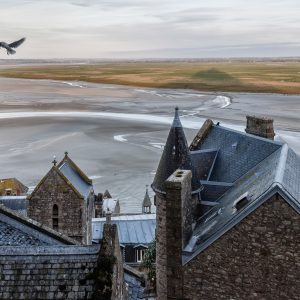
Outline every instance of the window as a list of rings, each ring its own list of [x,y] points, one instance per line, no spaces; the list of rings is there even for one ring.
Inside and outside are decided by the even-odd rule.
[[[52,226],[54,230],[58,230],[58,222],[59,210],[57,205],[55,204],[53,205],[52,218]]]
[[[247,197],[245,197],[243,198],[236,203],[235,207],[238,212],[241,208],[242,208],[249,202]]]
[[[233,207],[233,213],[234,213],[240,210],[248,204],[250,200],[250,198],[248,194],[248,192],[247,192],[244,194],[235,201],[234,200]]]
[[[144,257],[145,251],[145,249],[136,249],[136,261],[138,262],[142,262]]]

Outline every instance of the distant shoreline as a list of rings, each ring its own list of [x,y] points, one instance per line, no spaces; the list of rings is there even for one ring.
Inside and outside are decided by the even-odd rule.
[[[110,84],[139,87],[179,89],[189,89],[206,92],[266,93],[300,95],[300,58],[244,59],[231,59],[173,60],[156,61],[138,60],[124,61],[76,60],[9,60],[9,64],[0,59],[0,77],[26,79],[44,79],[73,82],[82,82]]]

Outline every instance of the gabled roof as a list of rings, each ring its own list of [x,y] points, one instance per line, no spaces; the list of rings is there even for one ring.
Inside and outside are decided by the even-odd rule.
[[[211,151],[217,149],[218,152],[214,166],[211,172],[210,180],[215,181],[231,183],[235,182],[239,178],[282,146],[283,144],[263,138],[233,130],[219,125],[212,125],[209,132],[200,143],[199,147],[194,146],[194,149],[204,151]]]
[[[111,220],[112,224],[116,224],[118,229],[119,242],[124,245],[127,244],[139,244],[146,245],[151,243],[155,239],[156,218],[156,214],[142,214],[138,215],[127,215],[112,217]],[[106,221],[106,218],[94,218],[92,221],[92,237],[93,241],[98,241],[102,239],[103,227]]]
[[[70,187],[80,198],[87,199],[88,196],[93,189],[92,182],[81,170],[68,156],[68,154],[66,151],[65,156],[61,162],[57,166],[54,160],[54,164],[50,170],[42,179],[34,189],[32,193],[26,199],[30,200],[35,193],[42,185],[48,177],[51,172],[56,172]]]
[[[17,213],[2,205],[0,205],[0,246],[27,246],[31,245],[40,246],[44,245],[48,246],[57,245],[78,245],[78,242],[36,221],[32,220]]]
[[[68,155],[66,151],[65,156],[61,162],[59,163],[57,167],[62,174],[67,178],[75,189],[86,199],[89,195],[92,189],[93,189],[92,184],[92,180],[88,178],[80,168],[72,161]]]
[[[174,119],[167,139],[161,159],[158,166],[154,180],[151,186],[155,192],[165,193],[166,191],[165,182],[167,179],[175,170],[180,169],[190,170],[194,173],[193,165],[191,160],[191,156],[185,135],[180,120],[178,112],[178,108],[176,106]],[[199,182],[194,175],[192,178],[192,192],[199,192],[201,186]]]
[[[214,206],[203,216],[199,219],[188,244],[184,249],[183,264],[190,260],[238,223],[277,192],[300,214],[300,185],[299,181],[300,171],[300,157],[285,144],[267,157],[235,182],[232,188],[227,191],[218,201],[218,204]],[[242,208],[238,210],[234,207],[238,200],[240,200],[246,196],[248,200]]]

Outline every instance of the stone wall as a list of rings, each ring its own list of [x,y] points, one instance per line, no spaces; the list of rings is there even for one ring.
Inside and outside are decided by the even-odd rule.
[[[91,227],[91,223],[88,219],[88,216],[91,212],[87,210],[85,200],[76,193],[66,182],[61,176],[55,165],[43,179],[29,198],[28,203],[28,211],[27,213],[28,217],[48,226],[48,227],[53,228],[53,217],[52,213],[54,204],[58,205],[58,231],[70,237],[75,239],[84,244],[90,243],[91,239],[91,230],[86,227]]]
[[[186,220],[185,216],[189,215],[189,205],[182,205],[182,198],[187,202],[191,202],[191,171],[186,171],[178,170],[166,180],[166,195],[164,196],[157,193],[156,203],[157,207],[156,211],[157,217],[156,239],[157,239],[156,247],[157,289],[158,299],[167,299],[168,297],[177,299],[181,299],[183,296],[183,276],[181,260],[184,237],[191,228],[185,228],[185,224],[190,224]]]
[[[91,299],[95,287],[95,283],[93,279],[89,279],[91,274],[97,265],[97,261],[99,250],[99,246],[52,246],[50,247],[0,247],[0,299]]]
[[[259,300],[291,300],[300,299],[300,215],[279,196],[274,196],[261,206],[184,266],[184,293],[185,299],[194,299],[213,300],[217,299],[248,300],[254,299]]]

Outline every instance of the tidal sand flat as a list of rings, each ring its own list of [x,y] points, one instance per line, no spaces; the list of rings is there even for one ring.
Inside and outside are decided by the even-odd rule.
[[[299,97],[276,94],[225,94],[207,93],[190,90],[180,90],[149,88],[141,88],[80,82],[64,82],[49,80],[6,79],[0,78],[0,137],[2,142],[0,148],[1,167],[0,177],[16,177],[29,186],[35,186],[51,167],[54,154],[59,160],[66,151],[93,180],[96,193],[109,189],[112,195],[120,199],[122,212],[140,212],[146,184],[151,184],[168,132],[175,106],[179,106],[182,121],[189,142],[207,117],[238,130],[244,130],[246,114],[259,113],[275,118],[275,127],[280,136],[276,138],[288,141],[296,151],[300,152]],[[294,108],[286,111],[286,107]]]

